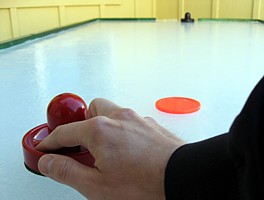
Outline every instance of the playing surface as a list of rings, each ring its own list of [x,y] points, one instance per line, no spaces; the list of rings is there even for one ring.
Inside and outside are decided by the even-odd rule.
[[[93,98],[100,97],[109,99],[125,107],[130,107],[143,116],[151,116],[168,129],[189,142],[194,142],[227,132],[234,118],[238,114],[250,92],[263,74],[264,70],[263,58],[264,46],[264,25],[260,23],[234,22],[197,22],[193,24],[183,24],[173,21],[143,21],[130,21],[106,22],[102,21],[92,23],[8,49],[0,51],[0,121],[1,138],[0,153],[0,199],[15,200],[19,199],[36,200],[76,200],[82,199],[80,195],[72,189],[54,182],[44,177],[37,176],[27,171],[24,167],[21,140],[26,132],[36,126],[46,122],[46,108],[50,100],[59,93],[66,92],[76,93],[84,99],[88,105]],[[156,100],[170,96],[182,96],[196,99],[202,104],[201,109],[197,112],[185,115],[172,115],[158,111],[155,107]]]

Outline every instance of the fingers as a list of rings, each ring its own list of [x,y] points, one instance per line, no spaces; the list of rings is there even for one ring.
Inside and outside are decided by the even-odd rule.
[[[40,158],[38,165],[38,167],[41,173],[46,176],[54,180],[63,184],[65,184],[72,187],[76,189],[82,193],[87,193],[88,190],[89,192],[89,185],[92,185],[92,182],[94,178],[98,173],[97,169],[87,167],[68,157],[59,155],[49,154],[50,155],[45,155]]]
[[[83,122],[75,122],[77,123],[72,123],[57,127],[52,133],[50,133],[48,137],[35,147],[35,149],[40,151],[47,152],[58,149],[64,147],[72,147],[76,146],[81,145],[82,141],[78,138],[82,137],[78,135],[82,133],[82,132],[78,131],[84,129],[83,124]]]
[[[120,110],[121,108],[112,102],[105,99],[98,98],[92,101],[89,108],[87,115],[88,120],[63,125],[58,127],[44,140],[37,146],[36,145],[36,150],[43,151],[49,151],[58,149],[64,147],[71,147],[81,145],[87,148],[91,151],[93,147],[94,142],[94,138],[100,129],[103,129],[102,126],[111,121],[110,118],[112,114],[117,110]]]
[[[87,117],[89,119],[98,116],[102,116],[111,117],[113,111],[120,109],[121,107],[110,101],[102,98],[99,98],[95,99],[91,102],[88,110]]]
[[[36,147],[36,150],[48,152],[59,149],[63,147],[72,147],[80,145],[86,147],[91,153],[95,157],[97,156],[95,151],[98,146],[106,140],[109,133],[114,134],[119,131],[114,131],[118,123],[115,119],[120,120],[126,119],[131,123],[140,118],[134,111],[130,109],[126,109],[122,108],[115,104],[110,101],[103,99],[96,99],[91,102],[88,114],[88,120],[72,123],[64,125],[58,127],[44,140]],[[159,125],[151,118],[146,118],[144,119],[154,127],[158,132],[167,137],[179,143],[180,139]]]
[[[63,125],[58,127],[44,140],[38,145],[37,145],[35,149],[39,151],[48,152],[59,149],[63,147],[72,147],[80,145],[85,147],[89,149],[89,150],[93,155],[92,151],[99,141],[96,139],[101,135],[107,124],[111,123],[111,119],[104,117],[100,116],[102,117],[96,117],[92,119],[73,123]]]

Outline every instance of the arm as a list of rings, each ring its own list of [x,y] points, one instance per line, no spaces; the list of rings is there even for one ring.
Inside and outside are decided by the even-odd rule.
[[[199,142],[185,145],[181,147],[173,153],[166,168],[165,181],[165,192],[167,200],[187,200],[222,199],[230,199],[234,200],[238,199],[238,184],[236,171],[228,151],[227,142],[228,134],[224,134],[219,136]]]
[[[230,129],[229,133],[203,141],[183,146],[174,152],[170,159],[166,169],[165,184],[165,189],[167,200],[196,199],[194,200],[205,199],[236,199],[255,200],[264,199],[264,157],[263,153],[264,129],[264,77],[254,89],[241,112],[235,120]]]

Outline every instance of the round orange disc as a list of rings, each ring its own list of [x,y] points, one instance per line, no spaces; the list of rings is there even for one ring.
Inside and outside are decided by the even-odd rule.
[[[195,112],[199,110],[201,106],[200,102],[196,100],[190,98],[182,97],[169,97],[158,100],[156,103],[156,108],[161,111],[164,112],[174,114],[186,114]]]

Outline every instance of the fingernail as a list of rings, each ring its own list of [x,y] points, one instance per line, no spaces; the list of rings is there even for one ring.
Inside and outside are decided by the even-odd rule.
[[[44,157],[43,155],[39,161],[39,170],[42,174],[46,175],[49,174],[51,166],[54,160],[54,157],[51,155],[44,155]]]

